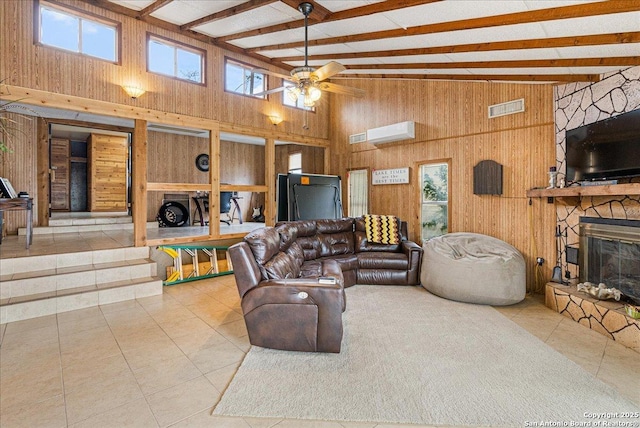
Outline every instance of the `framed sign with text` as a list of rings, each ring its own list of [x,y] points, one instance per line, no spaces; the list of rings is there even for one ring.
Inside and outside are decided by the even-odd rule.
[[[400,168],[380,170],[372,170],[372,185],[397,184],[409,184],[409,173],[410,167]]]

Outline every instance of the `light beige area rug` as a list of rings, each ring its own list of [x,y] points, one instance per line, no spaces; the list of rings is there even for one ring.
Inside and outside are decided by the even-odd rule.
[[[552,426],[570,426],[577,421],[595,422],[584,414],[640,411],[639,407],[490,307],[453,302],[439,298],[418,287],[371,286],[359,285],[347,290],[347,310],[343,315],[345,333],[341,354],[318,354],[281,351],[252,347],[214,411],[216,415],[444,425],[523,426],[546,426],[539,423],[560,423]]]

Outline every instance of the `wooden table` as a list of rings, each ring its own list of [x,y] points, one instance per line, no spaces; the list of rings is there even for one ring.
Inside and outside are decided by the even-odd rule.
[[[0,231],[3,224],[3,212],[8,211],[25,210],[27,215],[26,234],[26,248],[28,249],[32,241],[33,233],[33,214],[32,210],[33,206],[33,198],[14,198],[10,199],[4,198],[0,198]],[[0,244],[2,240],[2,234],[0,233]]]

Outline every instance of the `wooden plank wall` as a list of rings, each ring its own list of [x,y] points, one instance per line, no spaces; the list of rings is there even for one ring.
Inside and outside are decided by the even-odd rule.
[[[208,154],[209,139],[205,138],[149,131],[148,136],[148,172],[147,177],[149,182],[174,183],[198,183],[207,184],[209,179],[208,172],[203,172],[196,168],[195,159],[200,154]],[[265,146],[222,141],[220,145],[221,151],[220,182],[224,184],[264,184],[264,172]],[[162,202],[164,192],[148,192],[147,221],[154,221]],[[249,209],[253,196],[251,192],[239,192],[240,199],[239,203],[245,220],[249,219],[251,213]],[[254,195],[254,201],[258,201]]]
[[[410,222],[411,238],[420,240],[418,165],[431,160],[451,159],[451,232],[463,231],[487,234],[506,241],[520,250],[527,260],[528,286],[534,288],[534,260],[539,255],[550,261],[543,268],[544,277],[550,278],[555,253],[553,235],[555,221],[552,204],[547,205],[545,200],[532,200],[530,205],[525,193],[528,188],[547,185],[547,170],[555,161],[552,87],[548,85],[530,85],[472,82],[344,80],[343,84],[360,87],[367,92],[364,99],[334,97],[332,106],[331,173],[346,176],[347,169],[362,168],[381,169],[411,167],[410,184],[372,186],[370,208],[372,213],[397,215]],[[348,136],[365,130],[412,119],[416,124],[416,139],[376,146],[366,143],[349,145]],[[491,159],[503,165],[503,195],[473,195],[473,168],[480,160]],[[526,112],[493,119],[487,119],[487,106],[520,98],[525,98]],[[529,216],[533,216],[534,228],[529,228]]]
[[[232,52],[226,52],[216,47],[149,24],[145,22],[110,12],[85,2],[74,0],[59,0],[60,4],[120,22],[122,30],[122,52],[120,65],[48,47],[35,45],[33,35],[33,0],[18,1],[0,1],[0,20],[3,34],[0,38],[0,80],[7,84],[51,93],[80,97],[87,100],[87,106],[95,107],[96,102],[105,101],[124,107],[116,111],[131,111],[128,106],[176,114],[186,118],[193,117],[210,119],[233,125],[233,130],[260,129],[267,134],[286,135],[286,140],[306,142],[305,138],[328,138],[329,99],[322,101],[316,113],[309,114],[302,110],[282,105],[280,94],[270,96],[267,101],[225,92],[223,74],[225,55],[261,67],[283,72],[268,65]],[[146,32],[155,34],[206,50],[206,85],[198,85],[146,72]],[[0,158],[0,175],[10,177],[19,187],[33,195],[37,193],[36,121],[19,119],[20,131],[14,153]],[[171,158],[172,167],[186,171],[194,170],[194,157],[181,155]],[[136,100],[129,98],[122,89],[121,85],[134,83],[148,91]],[[12,234],[25,225],[18,214],[7,213],[7,224]],[[270,123],[267,116],[277,114],[285,120],[276,127]],[[264,165],[260,165],[253,176],[259,177],[256,183],[264,184]],[[155,219],[157,203],[149,203],[148,216]],[[269,77],[269,87],[281,86],[280,78]],[[149,168],[155,171],[157,159],[149,159]],[[234,176],[224,176],[220,181],[233,183]],[[308,125],[308,129],[302,128],[303,118]],[[37,102],[46,105],[48,100],[44,99]],[[113,114],[114,109],[108,108],[107,113]],[[167,167],[166,159],[159,165]],[[137,116],[133,111],[129,118]]]
[[[0,12],[3,24],[3,35],[0,41],[0,51],[3,59],[0,63],[0,79],[7,79],[7,84],[38,89],[93,99],[218,120],[224,122],[267,129],[274,129],[267,116],[277,114],[285,120],[276,129],[296,134],[324,138],[328,138],[328,108],[320,107],[314,114],[306,114],[309,130],[303,129],[301,124],[305,114],[303,110],[282,106],[281,94],[271,95],[267,101],[225,92],[223,75],[225,55],[250,64],[283,72],[257,60],[235,53],[223,51],[219,48],[149,24],[143,21],[114,13],[81,1],[73,0],[58,0],[57,3],[68,6],[119,22],[122,29],[122,43],[121,64],[116,64],[44,46],[35,45],[33,38],[33,0],[18,1],[0,2]],[[146,72],[146,38],[147,32],[196,47],[206,51],[206,62],[205,85],[199,85],[152,73]],[[138,85],[148,92],[134,100],[128,97],[120,86],[128,84]],[[281,85],[281,79],[270,77],[269,84],[272,89]]]
[[[292,153],[300,152],[302,156],[302,169],[304,173],[313,174],[324,174],[324,149],[315,147],[287,144],[289,145],[276,145],[276,174],[288,174],[288,156]]]

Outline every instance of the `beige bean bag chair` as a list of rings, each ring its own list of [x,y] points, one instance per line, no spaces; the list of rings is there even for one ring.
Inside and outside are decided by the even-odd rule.
[[[524,258],[517,249],[503,241],[486,235],[471,233],[451,233],[425,241],[421,274],[421,282],[423,287],[434,294],[447,299],[471,303],[494,305],[510,305],[523,301],[526,291],[526,278]]]

